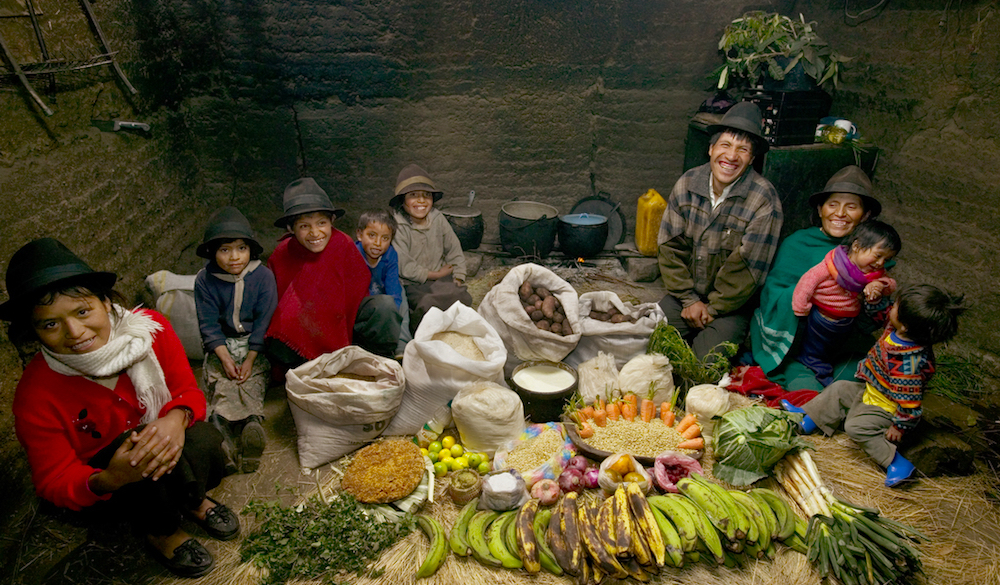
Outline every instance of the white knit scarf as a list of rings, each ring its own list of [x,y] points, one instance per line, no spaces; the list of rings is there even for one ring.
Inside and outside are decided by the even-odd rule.
[[[43,347],[43,356],[52,371],[69,376],[84,376],[100,378],[116,375],[124,371],[132,382],[139,402],[146,410],[141,421],[147,424],[157,419],[161,409],[171,398],[162,369],[152,349],[153,335],[162,330],[162,326],[149,316],[140,312],[138,308],[130,312],[115,304],[109,314],[112,329],[108,342],[103,346],[93,351],[81,354],[56,354]]]
[[[244,296],[245,277],[262,264],[259,260],[251,260],[238,276],[225,272],[210,272],[211,275],[221,280],[234,283],[234,292],[232,320],[235,328],[239,333],[246,333],[241,321],[240,314]]]

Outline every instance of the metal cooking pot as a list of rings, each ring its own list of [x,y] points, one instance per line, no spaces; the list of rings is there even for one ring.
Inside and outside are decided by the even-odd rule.
[[[530,256],[545,258],[551,251],[555,243],[558,218],[558,210],[550,205],[528,201],[512,201],[503,205],[499,214],[499,222],[501,245],[506,252],[514,256]]]
[[[594,256],[602,251],[608,236],[609,225],[607,216],[585,213],[564,215],[559,217],[558,236],[560,249],[566,255],[573,258],[585,258]]]
[[[480,246],[485,228],[485,223],[481,212],[471,206],[475,196],[475,191],[470,191],[468,205],[464,207],[451,207],[440,210],[452,227],[461,244],[462,250],[474,250]]]

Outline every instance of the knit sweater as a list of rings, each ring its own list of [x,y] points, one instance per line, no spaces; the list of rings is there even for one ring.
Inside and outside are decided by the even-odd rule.
[[[235,284],[216,277],[211,273],[223,273],[214,260],[210,260],[204,269],[197,274],[195,284],[195,301],[201,336],[205,350],[210,353],[217,347],[224,345],[227,337],[237,337],[245,334],[238,332],[233,321],[233,308]],[[249,350],[261,352],[264,347],[264,337],[278,301],[277,291],[274,274],[263,264],[244,276],[243,300],[240,309],[240,321],[245,332],[249,334]]]
[[[77,510],[110,498],[111,494],[99,496],[90,491],[88,480],[98,470],[86,464],[90,459],[122,433],[139,425],[145,410],[139,403],[132,381],[124,374],[120,375],[113,390],[83,376],[68,376],[54,372],[39,352],[29,363],[16,389],[13,406],[16,433],[27,454],[37,495],[59,506]],[[152,349],[161,367],[172,398],[159,412],[160,418],[179,406],[193,410],[195,420],[204,420],[206,411],[206,399],[198,386],[181,342],[164,316],[154,311],[142,310],[164,328],[154,335]]]
[[[799,279],[792,296],[792,309],[797,316],[808,316],[814,304],[824,314],[833,318],[857,317],[861,311],[861,294],[849,291],[840,286],[829,268],[831,251],[824,259],[809,270]],[[896,281],[887,275],[873,280],[884,284],[882,296],[889,296],[896,288]]]
[[[932,347],[917,344],[901,345],[889,342],[890,335],[895,331],[891,324],[887,324],[877,343],[859,365],[856,377],[865,381],[898,406],[893,416],[893,425],[901,430],[912,429],[917,425],[922,414],[922,400],[924,389],[935,372],[934,359]]]
[[[419,227],[413,225],[408,214],[400,210],[394,211],[394,216],[398,223],[398,228],[392,243],[393,247],[399,255],[399,274],[403,285],[421,284],[427,281],[427,274],[449,264],[453,266],[452,278],[457,281],[464,281],[466,277],[466,261],[458,238],[447,219],[440,211],[432,208],[428,216],[429,222],[427,226]]]

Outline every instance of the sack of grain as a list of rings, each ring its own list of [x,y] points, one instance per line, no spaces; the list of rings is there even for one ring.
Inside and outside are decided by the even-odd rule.
[[[462,443],[468,451],[486,452],[492,457],[499,447],[509,441],[516,439],[525,428],[525,418],[523,404],[517,393],[508,388],[489,381],[480,381],[468,385],[459,392],[452,402],[452,415]]]
[[[582,294],[579,298],[580,340],[571,354],[563,361],[574,367],[597,356],[598,352],[607,352],[615,357],[616,365],[620,368],[633,357],[645,353],[650,336],[658,323],[666,317],[657,303],[645,303],[637,305],[622,301],[615,292],[607,291],[597,291]],[[625,319],[603,320],[603,316],[609,313],[620,315]],[[600,315],[600,318],[594,318],[590,315]]]
[[[513,360],[528,361],[536,360],[561,361],[575,348],[580,338],[578,296],[574,288],[567,282],[548,269],[533,263],[529,263],[512,268],[501,282],[496,285],[488,292],[479,306],[478,312],[498,333]],[[526,282],[530,282],[533,287],[543,287],[558,299],[564,311],[572,333],[565,335],[539,329],[534,322],[526,313],[518,289]],[[508,364],[509,372],[516,363]]]
[[[497,333],[476,311],[456,301],[446,312],[432,307],[421,321],[412,341],[407,344],[404,354],[403,368],[407,382],[400,409],[385,431],[390,435],[414,435],[444,406],[448,404],[467,385],[484,380],[502,384],[507,352]]]
[[[334,352],[323,355],[286,372],[286,391],[290,409],[297,429],[299,462],[302,467],[314,468],[336,459],[367,444],[383,433],[389,422],[400,406],[406,383],[402,367],[397,361],[372,354],[357,346],[348,346]]]

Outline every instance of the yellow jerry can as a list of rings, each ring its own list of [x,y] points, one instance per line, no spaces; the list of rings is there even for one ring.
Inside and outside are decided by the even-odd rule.
[[[666,207],[666,202],[660,194],[654,189],[650,189],[638,199],[635,238],[636,247],[640,253],[646,256],[656,256],[658,247],[657,241],[661,220]]]

